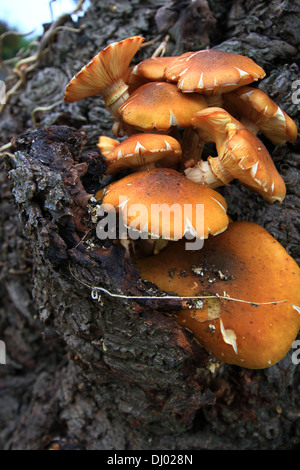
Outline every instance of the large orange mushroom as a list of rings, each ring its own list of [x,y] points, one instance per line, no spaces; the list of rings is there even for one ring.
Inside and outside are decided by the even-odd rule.
[[[225,200],[220,194],[208,187],[201,186],[189,180],[183,175],[172,169],[158,168],[131,174],[109,185],[101,195],[101,202],[104,209],[108,211],[112,210],[121,214],[125,227],[153,238],[163,238],[169,240],[177,240],[187,236],[202,239],[206,238],[210,235],[216,235],[227,229],[229,221],[226,211],[227,207]]]
[[[297,264],[280,244],[263,228],[256,224],[248,222],[232,222],[224,232],[216,237],[206,240],[202,249],[197,251],[187,251],[181,241],[169,243],[165,250],[156,257],[150,257],[138,260],[135,263],[143,279],[155,283],[160,290],[174,292],[181,296],[194,298],[176,316],[178,323],[193,333],[196,340],[220,361],[252,369],[266,368],[272,366],[287,354],[300,329],[300,270]]]
[[[208,95],[219,95],[230,91],[243,85],[246,85],[259,79],[264,78],[265,74],[264,70],[248,57],[215,49],[206,49],[195,52],[187,52],[180,56],[175,58],[165,69],[164,75],[166,80],[172,82],[176,82],[179,90],[186,93],[197,92]]]
[[[197,112],[207,107],[207,103],[204,97],[198,94],[183,94],[178,91],[176,85],[164,82],[151,82],[140,87],[130,95],[128,99],[119,109],[119,113],[124,123],[139,131],[149,132],[154,130],[165,133],[177,126],[185,128],[191,126],[191,118]]]

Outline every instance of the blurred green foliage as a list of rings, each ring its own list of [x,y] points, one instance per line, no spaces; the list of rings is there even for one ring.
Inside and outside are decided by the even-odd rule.
[[[27,49],[32,39],[27,39],[26,37],[15,34],[4,35],[6,36],[2,40],[2,55],[1,53],[2,60],[10,59],[16,56],[17,52],[21,49]],[[11,29],[7,23],[1,20],[0,21],[0,35],[9,31],[17,32],[16,28]]]

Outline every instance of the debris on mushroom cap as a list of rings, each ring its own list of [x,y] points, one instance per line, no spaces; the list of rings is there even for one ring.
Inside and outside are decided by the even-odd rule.
[[[125,123],[143,131],[150,131],[154,129],[158,131],[166,132],[173,126],[187,127],[191,126],[190,120],[195,113],[208,106],[204,97],[198,94],[193,94],[185,95],[177,91],[176,85],[164,82],[152,82],[142,86],[132,93],[126,102],[120,107],[118,112]]]
[[[215,238],[210,238],[204,242],[204,248],[196,251],[187,251],[181,241],[169,243],[166,249],[155,258],[153,256],[134,262],[141,273],[142,279],[153,282],[163,291],[174,292],[181,296],[199,296],[199,301],[190,301],[189,307],[180,311],[177,319],[180,325],[193,332],[195,339],[220,361],[252,369],[266,368],[272,366],[285,356],[296,337],[300,327],[300,270],[297,264],[286,251],[265,229],[254,223],[248,222],[231,222],[224,233]],[[217,296],[206,300],[200,296]],[[241,301],[228,300],[236,299]]]
[[[225,230],[228,225],[227,207],[225,199],[218,193],[210,188],[198,184],[188,180],[185,176],[172,169],[158,168],[131,174],[108,186],[102,199],[103,208],[108,210],[114,207],[117,212],[121,212],[125,226],[141,233],[147,233],[153,238],[161,237],[170,240],[176,240],[189,235],[200,239],[207,238],[209,234],[216,235]],[[201,210],[204,206],[204,221]]]
[[[188,52],[176,58],[166,67],[164,75],[166,80],[177,83],[178,88],[183,92],[197,92],[210,95],[226,93],[240,86],[248,84],[265,76],[264,70],[248,57],[215,49],[208,49],[195,52]]]
[[[297,137],[297,127],[294,121],[267,95],[261,90],[246,86],[244,86],[223,95],[225,109],[232,114],[237,116],[245,125],[250,124],[249,128],[255,132],[259,130],[263,132],[275,145],[281,145],[288,141],[294,141]]]
[[[172,62],[173,62],[175,58],[174,56],[171,57],[165,56],[161,57],[151,57],[144,60],[132,68],[132,75],[138,76],[143,78],[149,81],[165,81],[164,74],[165,68]]]
[[[286,189],[284,181],[279,174],[269,153],[261,141],[226,111],[220,108],[208,108],[197,113],[192,120],[192,124],[198,128],[198,132],[208,140],[214,139],[216,144],[218,157],[209,157],[208,162],[209,170],[224,184],[228,184],[231,180],[236,178],[242,183],[261,195],[270,202],[278,201],[282,202],[286,194]],[[193,169],[187,169],[185,175],[192,180]]]
[[[117,147],[120,143],[117,139],[114,139],[110,137],[106,136],[100,136],[98,141],[97,146],[102,155],[107,156],[113,149]]]
[[[130,63],[133,57],[140,47],[145,38],[138,36],[134,36],[121,41],[111,44],[101,51],[75,75],[66,87],[65,96],[65,101],[74,102],[93,95],[99,94],[104,97],[106,107],[110,106],[127,92],[128,86],[124,82],[123,78],[126,74]]]
[[[160,167],[172,167],[178,163],[182,154],[181,147],[178,141],[171,136],[159,134],[135,134],[122,142],[111,151],[106,157],[107,174],[114,174],[123,169],[129,168],[134,170],[138,170],[154,168],[156,161]]]

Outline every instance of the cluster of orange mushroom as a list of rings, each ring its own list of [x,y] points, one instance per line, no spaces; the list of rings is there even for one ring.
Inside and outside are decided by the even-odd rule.
[[[261,131],[275,146],[296,140],[297,128],[293,120],[262,91],[247,85],[264,77],[265,71],[249,58],[215,49],[188,52],[178,57],[161,57],[149,58],[132,67],[129,65],[145,38],[134,36],[107,46],[74,76],[66,88],[65,100],[71,102],[98,94],[104,98],[105,105],[114,120],[112,130],[114,137],[99,136],[98,148],[106,160],[107,174],[115,175],[125,168],[131,173],[112,183],[96,196],[104,208],[112,207],[123,216],[125,226],[156,240],[169,239],[168,245],[154,252],[159,254],[134,260],[142,278],[155,283],[160,289],[197,300],[185,303],[176,318],[179,324],[192,331],[196,340],[220,361],[250,368],[266,368],[276,363],[288,352],[300,329],[300,268],[280,244],[258,224],[243,222],[230,222],[225,198],[215,189],[236,179],[270,202],[278,201],[282,203],[286,193],[285,185],[267,149],[256,134]],[[186,204],[193,209],[180,218],[154,218],[150,208],[151,204],[168,205]],[[202,250],[186,250],[183,242],[188,237],[205,239]],[[217,155],[203,160],[203,149],[207,143],[215,143]],[[130,208],[142,204],[150,209],[136,219]],[[200,233],[196,222],[200,205],[205,208]]]

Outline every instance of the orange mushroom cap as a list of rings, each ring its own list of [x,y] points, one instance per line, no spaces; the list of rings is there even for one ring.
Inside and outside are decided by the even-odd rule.
[[[148,81],[165,81],[164,74],[165,68],[172,62],[174,61],[175,57],[162,56],[164,57],[151,57],[146,59],[135,66],[132,71],[131,75],[139,76]]]
[[[165,57],[151,57],[128,69],[128,73],[124,80],[129,86],[128,91],[130,95],[138,88],[147,83],[155,81],[165,81],[164,76],[164,72],[165,68],[175,57]]]
[[[296,139],[298,131],[295,123],[270,97],[261,90],[246,86],[244,86],[224,95],[224,106],[232,115],[238,115],[238,118],[245,118],[256,126],[258,130],[262,131],[275,145],[279,145],[283,144],[287,141],[292,141]]]
[[[223,362],[253,369],[271,367],[286,355],[297,335],[300,327],[300,270],[297,264],[286,251],[265,229],[254,223],[246,222],[232,222],[224,232],[217,237],[206,240],[202,249],[195,251],[186,251],[183,242],[169,242],[168,246],[157,257],[153,256],[136,261],[136,265],[140,272],[142,279],[155,283],[161,290],[176,293],[180,296],[200,296],[197,304],[179,312],[177,322],[192,332],[199,343],[207,349],[216,358]],[[205,296],[215,296],[206,300]]]
[[[106,136],[100,136],[98,141],[97,146],[102,155],[107,156],[113,149],[117,147],[120,143],[117,139],[114,139],[110,137]]]
[[[164,75],[166,80],[173,82],[177,82],[178,89],[184,92],[197,92],[210,95],[214,95],[226,93],[240,86],[248,84],[265,76],[264,70],[248,57],[215,49],[208,49],[195,52],[188,52],[176,58],[166,67]]]
[[[213,172],[224,184],[228,184],[230,180],[235,178],[271,202],[277,200],[282,202],[286,194],[286,189],[284,181],[279,174],[269,153],[261,141],[240,123],[231,116],[228,112],[221,108],[209,108],[199,112],[192,118],[192,124],[197,127],[200,136],[210,141],[215,141],[218,154],[217,158],[208,157],[208,162]]]
[[[157,162],[162,167],[170,167],[176,165],[181,158],[182,153],[180,143],[171,136],[159,134],[135,134],[117,145],[111,152],[106,155],[107,174],[114,174],[123,169],[129,168],[135,170],[150,169],[148,168],[154,167],[154,163]]]
[[[141,233],[147,233],[152,237],[157,238],[161,237],[170,240],[183,238],[187,234],[199,238],[207,238],[209,234],[217,235],[226,229],[229,221],[226,212],[227,207],[225,199],[216,191],[188,180],[185,176],[172,169],[157,168],[132,174],[123,178],[107,187],[102,198],[102,204],[105,209],[113,206],[117,212],[121,212],[123,217],[125,226],[129,228],[133,228]],[[199,217],[198,213],[200,204],[204,204],[204,218],[203,225],[197,223]],[[136,212],[137,204],[141,207],[138,219]],[[165,210],[166,218],[159,213],[159,209]],[[188,206],[188,212],[184,206]]]
[[[149,82],[150,81],[140,76],[133,73],[134,68],[132,65],[127,71],[126,75],[124,77],[124,81],[128,86],[128,94],[130,95],[137,89],[143,85]]]
[[[154,129],[158,131],[166,132],[173,126],[189,127],[192,116],[198,111],[207,107],[206,99],[202,96],[197,94],[184,95],[178,91],[176,85],[163,82],[152,82],[142,86],[132,93],[125,103],[121,105],[118,111],[123,121],[128,125],[130,125],[139,130],[146,131],[150,131]]]
[[[101,51],[72,78],[66,88],[65,95],[65,101],[74,102],[93,95],[99,94],[104,97],[106,106],[109,106],[126,92],[129,86],[124,83],[123,78],[126,74],[130,63],[133,57],[136,53],[145,39],[139,36],[133,36],[121,41],[111,44]]]

